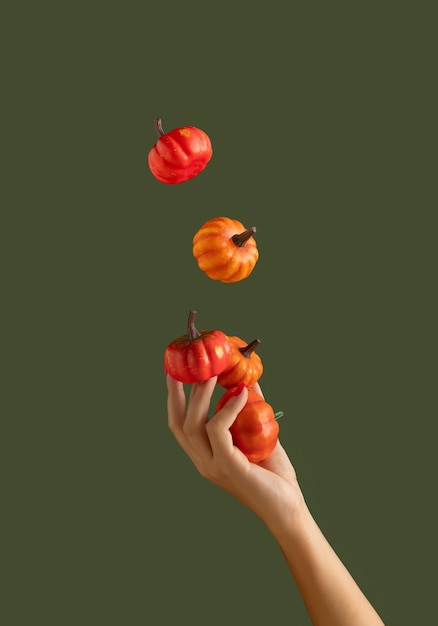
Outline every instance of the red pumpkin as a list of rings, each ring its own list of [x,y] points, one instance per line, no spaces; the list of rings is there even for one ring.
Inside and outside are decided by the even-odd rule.
[[[226,217],[218,217],[209,220],[198,230],[193,239],[193,254],[200,268],[211,278],[226,283],[236,282],[248,277],[252,271],[259,257],[256,241],[253,236],[256,231],[255,227],[247,229],[240,221]]]
[[[161,119],[157,118],[154,123],[159,137],[156,143],[150,151],[148,157],[148,165],[153,175],[161,182],[167,184],[177,184],[193,178],[205,168],[212,156],[212,146],[209,136],[198,128],[191,126],[180,127],[165,133],[162,128]]]
[[[175,339],[167,346],[164,356],[164,369],[166,374],[183,383],[192,384],[198,382],[203,382],[221,373],[228,364],[231,356],[231,347],[227,337],[221,330],[204,331],[198,331],[194,324],[196,311],[190,311],[188,319],[188,327],[187,334]]]
[[[228,336],[231,347],[231,356],[229,364],[218,377],[218,384],[225,388],[231,388],[243,383],[249,388],[253,387],[263,373],[263,367],[261,359],[254,351],[260,343],[260,339],[256,339],[248,344],[240,338],[235,336]]]
[[[272,408],[264,399],[260,394],[249,388],[247,401],[244,407],[238,414],[230,429],[234,445],[239,448],[252,463],[258,463],[267,458],[275,448],[278,439],[279,425]],[[221,409],[235,392],[236,388],[234,387],[225,392],[216,405],[215,414]]]

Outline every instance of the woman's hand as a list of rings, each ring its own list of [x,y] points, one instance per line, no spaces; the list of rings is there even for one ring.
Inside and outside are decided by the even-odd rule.
[[[258,465],[249,462],[245,455],[234,445],[229,429],[246,402],[248,393],[247,389],[243,388],[238,396],[232,397],[217,414],[209,418],[210,401],[216,384],[216,377],[202,383],[197,383],[192,386],[187,407],[183,384],[167,376],[168,400],[168,423],[170,429],[201,475],[228,492],[257,514],[274,533],[285,524],[289,524],[293,515],[303,506],[304,500],[296,478],[295,470],[279,441],[269,457]],[[253,388],[263,395],[259,386]]]
[[[192,386],[187,408],[183,385],[167,375],[169,427],[200,473],[206,478],[226,490],[258,515],[273,534],[281,549],[300,592],[314,626],[384,626],[382,621],[323,535],[306,506],[292,466],[280,442],[266,460],[257,465],[249,462],[245,456],[233,443],[229,429],[246,402],[248,392],[244,387],[239,395],[231,398],[219,412],[209,419],[208,414],[212,395],[216,382],[216,378]],[[261,393],[260,387],[256,386],[255,390]]]

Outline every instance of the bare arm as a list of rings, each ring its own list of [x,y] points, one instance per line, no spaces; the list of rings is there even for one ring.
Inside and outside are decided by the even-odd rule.
[[[297,513],[295,521],[275,535],[300,592],[312,622],[316,626],[382,626],[383,622],[357,585],[324,536],[306,507]]]
[[[309,511],[298,483],[295,471],[285,451],[279,442],[271,455],[259,465],[252,464],[233,444],[229,428],[247,401],[247,389],[234,397],[212,419],[208,417],[211,398],[216,382],[214,378],[202,384],[193,384],[187,408],[183,385],[167,376],[169,426],[181,446],[189,456],[200,473],[206,478],[227,491],[260,517],[277,541],[299,589],[311,620],[314,626],[382,626],[383,622],[357,585],[324,536]]]

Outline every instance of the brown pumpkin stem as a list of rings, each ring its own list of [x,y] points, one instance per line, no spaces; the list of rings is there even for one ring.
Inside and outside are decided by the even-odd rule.
[[[155,128],[158,135],[161,136],[165,134],[161,123],[161,118],[155,118],[154,122],[155,124]]]
[[[231,237],[236,246],[243,247],[247,241],[256,231],[256,227],[252,227],[239,234],[236,234]]]
[[[255,350],[260,343],[260,339],[256,339],[247,345],[247,346],[239,348],[239,350],[244,357],[249,358],[254,350]]]
[[[194,320],[197,312],[195,310],[191,310],[189,313],[187,331],[187,336],[189,341],[196,339],[201,336],[201,334],[196,328],[194,324]]]

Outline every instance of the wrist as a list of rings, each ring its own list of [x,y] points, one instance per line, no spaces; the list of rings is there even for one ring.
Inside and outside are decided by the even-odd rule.
[[[270,514],[265,516],[263,520],[268,529],[280,545],[284,542],[290,542],[291,538],[299,535],[302,530],[310,523],[312,517],[306,503],[302,492],[297,483],[295,489],[294,497],[289,499],[287,503],[280,502],[278,507],[270,509]]]

